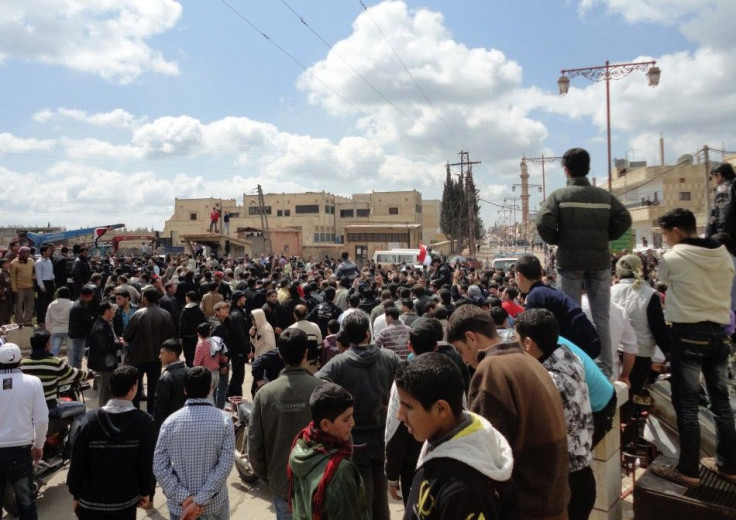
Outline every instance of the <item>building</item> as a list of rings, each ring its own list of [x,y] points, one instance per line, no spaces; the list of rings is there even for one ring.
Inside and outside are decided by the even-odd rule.
[[[268,193],[263,195],[263,209],[258,195],[244,194],[242,205],[237,205],[235,199],[175,199],[174,213],[166,222],[162,237],[170,238],[173,246],[184,243],[182,236],[208,232],[210,211],[214,208],[230,211],[230,235],[255,237],[262,230],[273,230],[270,249],[277,254],[308,256],[336,256],[345,249],[357,258],[371,257],[374,251],[396,247],[418,247],[420,241],[430,244],[444,239],[439,230],[441,203],[437,200],[423,201],[421,193],[415,190],[391,192],[372,192],[346,197],[325,192],[287,193]],[[295,232],[301,234],[297,239]]]
[[[632,218],[632,228],[634,235],[635,248],[663,248],[662,236],[658,224],[658,218],[667,211],[679,207],[691,210],[696,216],[699,234],[704,233],[707,220],[706,206],[712,204],[713,187],[709,180],[709,173],[714,164],[707,165],[694,163],[691,156],[687,155],[681,157],[677,165],[646,166],[646,163],[634,165],[630,163],[627,168],[620,169],[618,174],[612,181],[612,191],[630,211]]]

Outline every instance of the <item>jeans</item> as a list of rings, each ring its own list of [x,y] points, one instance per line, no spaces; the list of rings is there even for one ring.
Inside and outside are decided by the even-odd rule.
[[[50,338],[50,342],[51,346],[50,352],[53,356],[58,357],[62,343],[66,340],[68,340],[68,333],[52,333]]]
[[[613,355],[610,335],[609,318],[611,278],[610,268],[600,270],[584,271],[577,271],[558,269],[558,288],[580,306],[583,287],[587,293],[594,324],[600,337],[601,351],[596,361],[605,375],[610,379],[613,374]]]
[[[690,324],[674,323],[671,329],[671,380],[672,402],[676,412],[680,443],[680,452],[678,470],[684,475],[697,478],[699,474],[700,428],[698,419],[699,403],[699,383],[701,371],[704,377],[717,432],[716,460],[718,465],[727,473],[736,473],[736,430],[727,387],[729,347],[723,325],[708,322]]]
[[[215,406],[220,409],[223,409],[225,406],[227,390],[228,390],[228,378],[229,368],[227,373],[224,374],[220,373],[219,378],[214,393],[214,398]]]
[[[277,520],[292,520],[292,514],[288,506],[288,501],[284,500],[277,496],[274,496],[273,503],[274,508],[276,513]]]
[[[206,513],[197,517],[200,520],[229,520],[229,503],[225,503],[219,511],[211,513]],[[171,520],[180,520],[181,516],[169,511],[170,517]]]
[[[36,500],[32,484],[32,477],[33,469],[30,450],[32,446],[0,448],[0,497],[4,497],[5,485],[11,486],[14,492],[20,520],[37,520]]]
[[[84,403],[76,401],[57,401],[57,405],[49,410],[49,419],[60,419],[76,417],[85,414],[86,410]]]
[[[86,338],[76,339],[71,337],[67,353],[68,364],[74,368],[81,368],[85,350],[86,346]]]

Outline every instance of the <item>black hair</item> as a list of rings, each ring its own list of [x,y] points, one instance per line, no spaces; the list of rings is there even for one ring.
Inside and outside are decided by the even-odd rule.
[[[315,388],[310,397],[309,402],[312,419],[317,429],[323,419],[333,421],[348,409],[354,406],[354,400],[352,395],[342,387],[334,383],[326,382]]]
[[[583,177],[587,175],[590,170],[590,157],[588,152],[581,148],[573,148],[566,151],[563,155],[561,161],[562,166],[567,168],[571,177]]]
[[[368,315],[361,311],[362,312],[350,312],[343,320],[342,326],[347,338],[351,344],[360,344],[364,342],[366,338],[366,333],[369,329],[369,319]]]
[[[332,302],[334,299],[336,291],[335,288],[330,286],[326,288],[324,292],[325,300],[328,302]]]
[[[414,301],[409,298],[402,298],[401,301],[402,306],[404,306],[408,308],[409,310],[413,310],[414,306],[413,302]]]
[[[711,170],[711,174],[716,173],[721,175],[724,179],[728,180],[732,180],[736,178],[736,174],[734,171],[733,167],[730,163],[722,162],[717,165]]]
[[[356,292],[351,295],[348,297],[349,306],[353,308],[357,308],[360,303],[360,297],[361,299],[360,293]]]
[[[508,294],[509,298],[513,300],[514,299],[518,296],[519,292],[516,288],[512,287],[508,287],[504,289],[507,294]]]
[[[449,316],[447,307],[442,306],[438,306],[435,311],[434,316],[436,319],[441,320],[448,319]]]
[[[174,353],[177,355],[177,359],[181,355],[182,351],[182,344],[178,340],[174,339],[170,339],[163,342],[161,346],[164,349]]]
[[[331,334],[335,334],[339,332],[340,328],[340,324],[338,320],[334,319],[332,319],[328,321],[327,325],[327,329]]]
[[[50,249],[51,249],[51,245],[47,244],[40,246],[39,252],[41,253],[41,254]]]
[[[31,348],[33,352],[43,352],[50,339],[51,335],[48,331],[35,331],[30,338]]]
[[[209,323],[205,321],[206,322],[200,323],[197,327],[197,333],[204,338],[208,338],[210,335],[210,327]]]
[[[161,295],[155,288],[149,288],[144,290],[142,295],[146,300],[149,305],[156,305],[160,301]]]
[[[193,303],[199,303],[200,301],[200,296],[199,292],[195,291],[189,291],[186,293],[186,297],[189,298],[190,302]]]
[[[553,313],[547,309],[539,308],[527,310],[517,315],[514,323],[516,331],[522,340],[526,338],[530,338],[536,343],[538,348],[546,355],[550,354],[558,347],[559,325]]]
[[[396,320],[399,318],[400,312],[396,307],[389,307],[384,309],[384,313],[386,317],[390,317]]]
[[[509,315],[507,311],[500,306],[492,306],[490,310],[490,315],[494,322],[497,327],[501,326],[508,317]]]
[[[57,297],[60,298],[64,298],[69,299],[71,296],[71,292],[69,288],[65,286],[61,286],[57,291]]]
[[[451,315],[449,320],[447,333],[449,342],[460,341],[465,341],[465,332],[472,332],[481,334],[492,339],[498,337],[495,325],[488,312],[486,312],[474,305],[461,305]]]
[[[694,214],[689,210],[682,208],[676,208],[667,212],[659,217],[658,222],[661,229],[671,230],[676,227],[685,233],[691,234],[696,232],[696,219]]]
[[[410,362],[403,362],[397,369],[395,375],[395,382],[397,387],[421,403],[422,407],[428,412],[438,400],[443,400],[448,403],[455,417],[459,417],[463,410],[464,381],[461,372],[454,362],[444,355],[436,352],[430,352],[419,356]]]
[[[184,387],[187,397],[192,398],[206,398],[210,392],[212,384],[212,377],[210,371],[206,368],[202,366],[196,366],[188,369],[184,377]]]
[[[542,268],[539,259],[533,255],[523,255],[516,261],[516,272],[520,273],[527,279],[531,281],[541,280],[542,274]]]
[[[125,397],[128,393],[138,381],[139,372],[137,368],[129,365],[122,365],[114,370],[111,375],[110,380],[111,396],[114,398],[118,398]]]
[[[98,307],[98,315],[101,316],[110,309],[113,308],[113,304],[108,300],[108,301],[101,301]]]
[[[414,294],[416,298],[421,298],[425,293],[425,287],[420,284],[415,284],[411,289],[411,290]]]
[[[442,325],[438,319],[426,317],[420,320],[420,324],[410,330],[409,339],[412,349],[417,356],[434,350],[438,342],[443,339],[444,331]]]
[[[307,335],[303,330],[296,328],[287,328],[280,335],[278,341],[278,349],[281,357],[286,365],[300,365],[309,346],[309,341]]]
[[[346,349],[350,347],[350,342],[346,335],[344,330],[340,330],[337,334],[336,338],[336,342],[342,346]]]

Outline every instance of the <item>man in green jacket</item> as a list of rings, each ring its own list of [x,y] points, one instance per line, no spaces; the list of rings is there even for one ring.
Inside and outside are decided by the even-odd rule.
[[[312,391],[321,384],[322,380],[314,377],[308,369],[307,354],[309,341],[305,332],[296,328],[288,328],[283,331],[279,338],[278,345],[279,353],[285,364],[285,368],[278,378],[264,385],[256,394],[249,428],[248,457],[254,471],[259,478],[267,481],[273,494],[273,502],[277,520],[292,519],[288,506],[289,488],[286,472],[289,454],[294,438],[311,420],[309,401]]]
[[[586,149],[574,148],[564,153],[561,163],[567,179],[567,186],[556,190],[545,200],[537,215],[537,229],[541,238],[548,244],[557,245],[557,259],[558,287],[580,306],[583,286],[587,292],[594,323],[601,340],[601,352],[597,361],[606,376],[611,378],[613,369],[609,325],[609,316],[611,273],[611,262],[609,241],[619,238],[632,224],[630,213],[613,194],[605,190],[591,185],[587,177],[590,167],[590,157]]]

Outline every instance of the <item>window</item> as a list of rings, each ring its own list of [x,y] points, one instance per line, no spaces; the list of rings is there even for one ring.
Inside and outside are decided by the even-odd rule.
[[[344,210],[340,210],[340,217],[343,218],[353,218],[354,216],[354,210],[352,209],[346,209],[348,210],[342,209]]]
[[[197,213],[190,213],[189,218],[190,216],[190,220],[197,220]]]
[[[361,242],[365,243],[372,242],[400,242],[409,243],[409,233],[349,233],[347,238],[348,242]]]
[[[231,218],[239,218],[239,212],[231,212],[230,215]]]
[[[259,215],[261,214],[260,210],[260,206],[249,206],[248,210],[248,214],[251,215]],[[272,206],[264,206],[264,213],[268,215],[272,214],[271,207]]]
[[[315,204],[316,205],[295,205],[295,214],[310,214],[319,213],[319,205]]]
[[[398,215],[399,213],[399,208],[397,207],[389,207],[388,210],[389,215]]]
[[[690,201],[691,199],[691,192],[679,192],[679,200],[682,201]]]
[[[277,210],[277,217],[282,217],[286,216],[286,217],[290,216],[290,209],[287,209],[283,210]]]
[[[361,217],[369,217],[370,215],[370,210],[368,209],[357,209],[357,213],[356,216],[360,218]]]
[[[335,212],[335,206],[327,205],[325,207],[325,213],[328,214],[334,214]]]
[[[679,178],[679,182],[681,183],[685,183],[686,182],[686,178],[681,178],[683,177]]]

